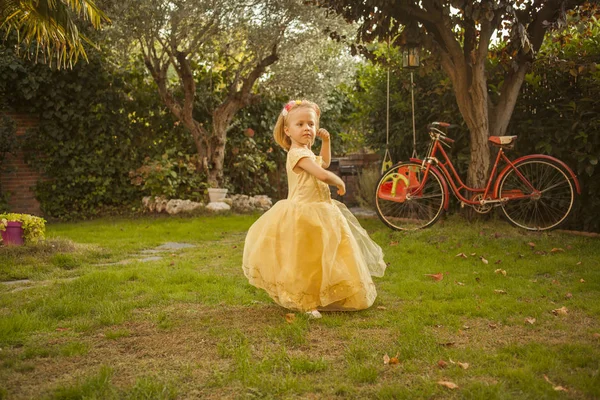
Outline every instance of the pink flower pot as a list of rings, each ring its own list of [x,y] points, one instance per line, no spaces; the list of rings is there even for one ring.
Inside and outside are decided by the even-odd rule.
[[[0,232],[4,245],[15,245],[19,246],[24,244],[23,235],[24,233],[21,222],[8,222],[5,230]]]

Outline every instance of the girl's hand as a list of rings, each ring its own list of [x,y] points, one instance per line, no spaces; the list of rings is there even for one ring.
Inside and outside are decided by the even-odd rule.
[[[317,137],[321,138],[324,141],[328,141],[330,140],[330,136],[329,132],[325,129],[324,128],[320,128],[317,133]]]
[[[343,181],[342,180],[342,184],[337,186],[338,189],[337,194],[341,196],[345,195],[346,191],[345,185]]]

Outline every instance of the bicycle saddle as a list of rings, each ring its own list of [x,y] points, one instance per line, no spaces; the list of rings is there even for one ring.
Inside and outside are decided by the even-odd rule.
[[[517,136],[490,136],[488,140],[494,145],[500,147],[511,148],[513,147],[515,142],[516,142]]]

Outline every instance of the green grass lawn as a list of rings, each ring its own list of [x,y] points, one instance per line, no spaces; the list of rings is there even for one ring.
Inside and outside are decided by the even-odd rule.
[[[290,323],[286,310],[274,304],[265,293],[249,285],[241,271],[244,234],[258,216],[227,215],[174,218],[113,219],[49,225],[45,244],[15,248],[0,248],[0,281],[18,281],[0,284],[0,399],[219,399],[223,398],[398,399],[505,399],[600,398],[600,239],[560,233],[527,233],[500,221],[469,223],[453,217],[427,230],[410,233],[392,232],[374,218],[360,221],[384,250],[389,267],[384,278],[375,278],[379,297],[371,309],[352,313],[325,313],[321,320],[309,320],[298,312]],[[185,242],[196,247],[153,254],[148,251],[166,242]],[[453,382],[459,389],[449,389],[438,382]],[[427,275],[443,273],[442,281]],[[393,359],[385,365],[386,355]]]

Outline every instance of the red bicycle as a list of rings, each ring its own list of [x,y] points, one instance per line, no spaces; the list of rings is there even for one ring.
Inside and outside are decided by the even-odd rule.
[[[572,209],[576,192],[580,195],[580,187],[576,175],[565,163],[553,157],[540,154],[527,155],[512,161],[505,155],[505,150],[513,148],[518,136],[490,136],[489,141],[499,148],[493,168],[485,188],[472,188],[463,183],[442,145],[449,147],[454,141],[438,128],[449,128],[450,124],[442,122],[433,122],[427,126],[431,140],[426,156],[422,159],[411,158],[409,162],[401,162],[394,165],[381,177],[376,190],[376,211],[381,220],[389,227],[396,230],[414,230],[429,227],[437,221],[448,208],[450,189],[463,205],[471,206],[476,212],[484,214],[489,212],[495,207],[500,207],[509,222],[516,226],[529,230],[538,231],[553,229],[565,221]],[[506,165],[498,173],[501,162]]]

